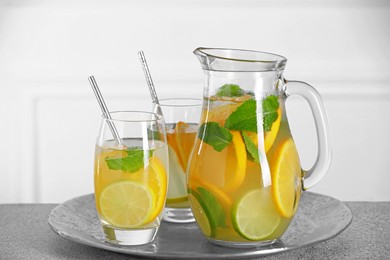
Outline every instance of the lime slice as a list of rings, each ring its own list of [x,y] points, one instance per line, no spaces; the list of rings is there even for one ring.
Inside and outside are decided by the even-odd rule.
[[[281,219],[274,206],[270,190],[270,188],[265,188],[263,189],[251,190],[243,196],[233,208],[232,217],[234,229],[243,237],[249,240],[261,240],[265,239],[277,229]]]
[[[148,222],[155,209],[156,202],[156,198],[153,191],[146,186],[132,181],[120,181],[111,184],[104,189],[101,194],[99,199],[100,213],[104,219],[114,226],[124,228],[131,228],[138,227]]]
[[[216,227],[215,223],[211,217],[211,213],[208,208],[200,197],[198,193],[194,190],[190,190],[190,192],[188,195],[189,203],[190,201],[192,211],[197,223],[199,226],[201,230],[206,237],[210,237],[214,235],[215,227]]]
[[[204,234],[208,237],[214,236],[217,227],[226,227],[226,215],[225,210],[222,204],[212,192],[208,190],[203,187],[198,186],[195,190],[191,189],[189,191],[189,198],[191,193],[191,198],[190,202],[192,211],[200,227]]]

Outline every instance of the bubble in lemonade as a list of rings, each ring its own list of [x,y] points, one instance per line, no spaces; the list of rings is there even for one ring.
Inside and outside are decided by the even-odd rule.
[[[103,147],[96,146],[95,170],[95,186],[96,206],[99,217],[103,225],[103,229],[110,229],[110,227],[125,229],[141,229],[158,227],[161,220],[166,197],[167,179],[166,165],[162,164],[166,161],[164,150],[166,146],[158,147],[152,150],[143,150],[142,145],[139,141],[131,140],[126,140],[124,147],[120,149],[108,148],[109,147],[115,147],[115,144],[106,142]],[[110,232],[105,232],[106,236]],[[107,237],[109,240],[114,238]]]
[[[175,124],[166,124],[167,132],[167,137],[169,156],[169,165],[170,169],[168,190],[167,197],[166,206],[170,208],[188,208],[189,206],[187,194],[186,173],[187,166],[189,157],[193,147],[198,125],[180,121]]]
[[[301,167],[297,152],[286,120],[283,116],[285,110],[281,106],[280,97],[271,94],[262,99],[263,123],[263,130],[257,130],[256,108],[257,104],[252,93],[247,93],[235,85],[225,85],[210,99],[208,109],[203,111],[201,126],[196,139],[194,151],[189,166],[189,200],[194,215],[203,233],[211,242],[236,243],[271,243],[281,236],[287,228],[297,207],[301,190]]]

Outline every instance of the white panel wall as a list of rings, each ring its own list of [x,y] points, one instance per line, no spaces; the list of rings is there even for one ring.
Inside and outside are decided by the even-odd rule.
[[[285,74],[286,78],[304,80],[315,86],[323,96],[331,126],[334,158],[327,176],[313,190],[344,200],[390,200],[390,159],[390,117],[388,113],[390,109],[390,29],[390,2],[383,0],[364,1],[360,0],[324,1],[293,0],[263,1],[248,0],[128,1],[109,0],[55,1],[12,1],[0,0],[0,135],[3,147],[0,151],[0,203],[13,202],[59,202],[93,191],[92,180],[94,143],[98,128],[100,111],[86,77],[94,73],[110,109],[150,109],[149,95],[137,56],[137,50],[144,50],[160,96],[202,96],[203,74],[192,51],[199,46],[257,49],[282,54],[289,59]],[[290,122],[304,167],[309,168],[315,158],[316,141],[312,119],[307,105],[299,98],[292,98],[288,103]]]

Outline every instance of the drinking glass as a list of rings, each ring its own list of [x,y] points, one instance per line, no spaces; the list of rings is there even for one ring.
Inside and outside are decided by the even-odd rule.
[[[118,111],[110,113],[112,119],[102,118],[99,134],[96,144],[94,172],[94,179],[96,206],[98,214],[107,242],[124,245],[138,245],[152,242],[159,229],[165,204],[168,180],[167,172],[168,160],[168,154],[164,119],[160,116],[153,113],[137,111]]]
[[[165,221],[177,223],[187,223],[195,221],[190,208],[187,195],[186,175],[188,160],[192,150],[198,127],[202,106],[202,100],[190,98],[171,98],[160,100],[160,105],[165,119],[166,125],[167,138],[169,155],[169,182],[165,212],[163,218]]]

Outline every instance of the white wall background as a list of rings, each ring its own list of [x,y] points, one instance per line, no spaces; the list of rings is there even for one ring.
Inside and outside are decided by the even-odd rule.
[[[318,1],[300,0],[186,0],[142,0],[135,1],[105,0],[34,0],[0,0],[0,134],[2,147],[0,151],[0,203],[23,202],[60,202],[82,194],[93,192],[93,162],[94,144],[98,129],[100,111],[86,77],[94,73],[110,109],[150,109],[150,99],[137,54],[137,50],[144,50],[160,97],[177,96],[202,96],[203,74],[192,51],[199,46],[255,49],[281,54],[289,59],[285,73],[286,78],[304,80],[315,86],[323,97],[331,126],[333,146],[333,163],[327,175],[313,190],[344,200],[390,200],[390,47],[390,1],[380,0],[322,0]],[[299,98],[293,98],[288,103],[290,122],[304,167],[308,169],[315,159],[316,141],[312,119],[308,106]]]

